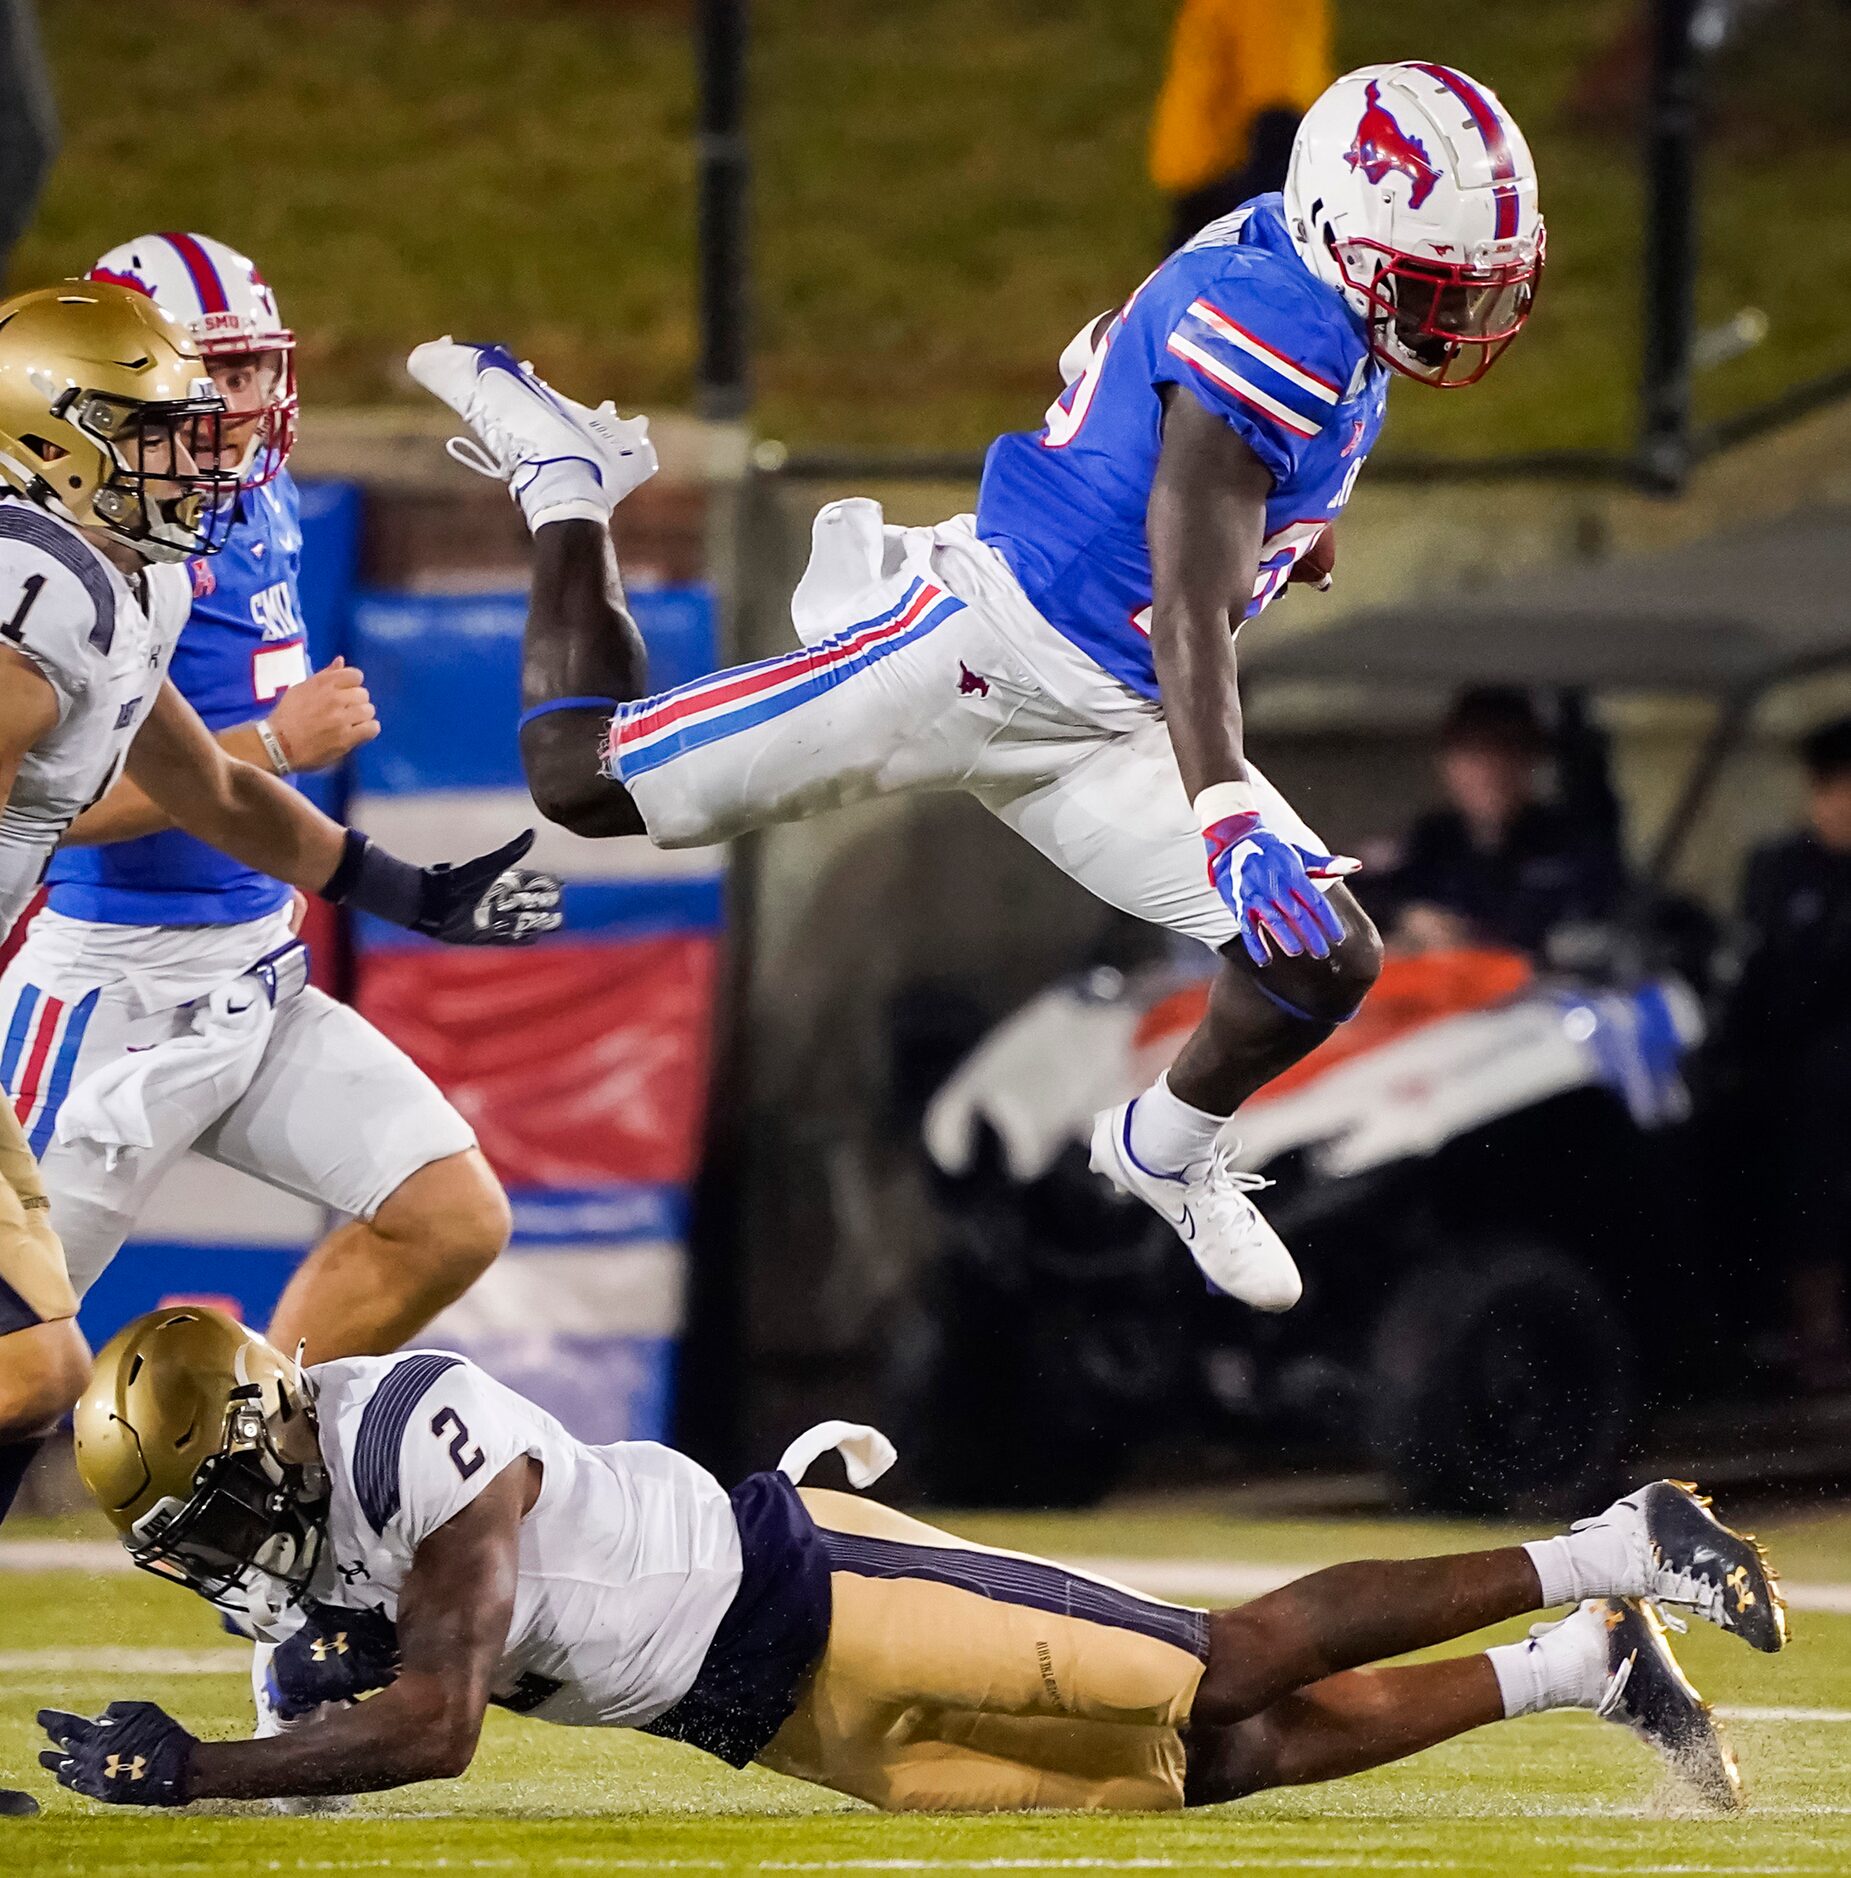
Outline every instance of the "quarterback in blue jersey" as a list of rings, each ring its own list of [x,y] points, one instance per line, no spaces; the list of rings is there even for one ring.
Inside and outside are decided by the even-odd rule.
[[[114,1256],[165,1173],[189,1150],[322,1206],[343,1220],[300,1267],[281,1298],[271,1330],[283,1347],[346,1355],[392,1350],[466,1289],[505,1245],[508,1205],[467,1124],[413,1062],[356,1013],[309,985],[293,887],[183,833],[135,782],[132,769],[81,814],[48,869],[49,897],[0,983],[0,1079],[39,1160],[69,1267],[68,1309]],[[216,470],[239,478],[229,532],[218,551],[165,570],[193,599],[169,666],[174,685],[233,756],[276,775],[326,766],[378,731],[361,674],[342,665],[311,675],[298,590],[301,541],[297,493],[284,464],[295,425],[292,338],[251,262],[203,235],[150,235],[105,255],[92,277],[145,294],[188,328],[225,406]],[[63,1414],[81,1387],[87,1360],[45,1386],[39,1424]],[[541,930],[558,920],[535,903],[513,917]],[[510,891],[523,895],[537,877],[504,876]],[[485,879],[503,875],[512,854],[500,854]],[[349,852],[372,852],[349,831]]]
[[[615,502],[654,468],[643,424],[564,400],[503,349],[437,342],[413,352],[412,373],[460,413],[480,438],[477,466],[508,481],[536,539],[521,738],[528,783],[543,813],[586,835],[644,835],[665,848],[706,843],[852,801],[913,790],[965,790],[1106,902],[1216,947],[1225,959],[1204,1022],[1153,1088],[1096,1118],[1093,1166],[1168,1218],[1214,1285],[1260,1309],[1287,1309],[1301,1294],[1296,1264],[1257,1207],[1225,1126],[1240,1102],[1314,1048],[1356,1009],[1380,970],[1380,941],[1342,878],[1356,863],[1331,854],[1245,755],[1235,637],[1305,565],[1315,574],[1382,425],[1390,376],[1455,387],[1482,377],[1528,318],[1544,254],[1535,170],[1519,128],[1493,94],[1449,66],[1413,61],[1351,73],[1314,104],[1297,135],[1287,187],[1211,225],[1067,351],[1066,388],[1039,431],[1002,437],[990,451],[976,513],[928,530],[887,528],[875,503],[847,500],[824,509],[792,607],[800,651],[649,696],[643,646],[624,608],[606,521]]]

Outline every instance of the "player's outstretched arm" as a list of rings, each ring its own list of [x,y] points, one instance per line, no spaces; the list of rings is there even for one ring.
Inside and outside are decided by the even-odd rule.
[[[111,1803],[174,1806],[210,1799],[256,1799],[355,1793],[462,1775],[473,1758],[497,1663],[505,1646],[516,1596],[520,1524],[540,1490],[540,1465],[524,1455],[511,1464],[469,1504],[418,1545],[401,1594],[398,1621],[401,1668],[396,1680],[379,1694],[275,1737],[231,1742],[201,1742],[152,1703],[116,1703],[94,1720],[58,1711],[41,1711],[39,1721],[55,1745],[40,1760],[68,1788]]]
[[[194,1753],[186,1789],[188,1799],[304,1796],[368,1791],[463,1774],[472,1760],[513,1615],[521,1520],[539,1490],[540,1465],[525,1455],[505,1469],[480,1495],[419,1545],[401,1594],[398,1617],[401,1670],[391,1686],[351,1709],[338,1711],[275,1738],[246,1742],[202,1743]]]
[[[613,543],[607,526],[583,518],[546,522],[535,530],[532,587],[523,647],[523,711],[519,740],[525,777],[536,805],[546,818],[588,837],[605,837],[644,833],[643,821],[622,786],[604,771],[604,731],[618,704],[639,698],[646,689],[647,659],[641,636],[626,606]]]
[[[172,683],[167,682],[130,748],[127,773],[176,825],[246,864],[302,889],[448,943],[517,945],[559,926],[559,887],[550,876],[528,873],[515,866],[533,842],[529,831],[491,854],[453,865],[414,867],[324,815],[276,776],[228,757]]]
[[[1278,957],[1326,959],[1344,936],[1343,922],[1313,879],[1352,871],[1355,863],[1301,850],[1263,827],[1245,765],[1234,631],[1244,616],[1257,582],[1274,476],[1232,425],[1180,388],[1166,387],[1163,444],[1146,516],[1152,578],[1151,650],[1179,771],[1205,839],[1210,877],[1235,916],[1249,957],[1262,968]]]
[[[1256,583],[1273,476],[1236,431],[1186,392],[1166,387],[1162,451],[1148,507],[1147,529],[1153,579],[1152,646],[1161,695],[1183,782],[1192,801],[1212,785],[1246,781],[1234,634]]]
[[[339,658],[286,691],[268,717],[218,732],[215,739],[228,756],[276,774],[313,771],[333,766],[353,749],[379,735],[378,717],[360,671]],[[173,820],[131,779],[125,775],[98,801],[80,815],[62,839],[65,846],[107,845],[172,828]]]

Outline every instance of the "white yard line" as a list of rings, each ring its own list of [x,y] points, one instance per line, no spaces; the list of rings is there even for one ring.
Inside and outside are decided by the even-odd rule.
[[[1151,1596],[1239,1602],[1276,1589],[1319,1568],[1314,1562],[1271,1565],[1171,1557],[1163,1558],[1094,1557],[1063,1561],[1077,1570],[1124,1583]],[[104,1574],[133,1570],[125,1552],[113,1543],[99,1540],[0,1539],[0,1572],[52,1572],[70,1570]],[[1797,1583],[1783,1583],[1782,1591],[1791,1609],[1851,1616],[1851,1583]]]
[[[0,1539],[0,1571],[35,1572],[77,1571],[106,1574],[134,1570],[124,1549],[116,1543],[98,1540]]]
[[[77,1648],[0,1651],[0,1678],[25,1678],[51,1676],[132,1675],[159,1676],[250,1675],[251,1653],[249,1647],[212,1649],[81,1647]]]
[[[1235,1602],[1262,1595],[1319,1568],[1314,1563],[1271,1566],[1182,1558],[1136,1558],[1106,1557],[1065,1560],[1075,1569],[1119,1581],[1149,1595],[1165,1598],[1198,1598]],[[1851,1616],[1851,1583],[1783,1583],[1780,1588],[1790,1609]]]

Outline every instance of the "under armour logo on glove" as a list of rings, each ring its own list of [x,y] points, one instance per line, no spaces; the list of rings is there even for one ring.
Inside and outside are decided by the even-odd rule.
[[[269,1702],[280,1718],[293,1721],[326,1703],[350,1700],[388,1686],[398,1676],[399,1658],[395,1624],[377,1612],[342,1608],[309,1600],[303,1606],[304,1623],[274,1649],[267,1673]]]
[[[38,1711],[37,1722],[57,1746],[40,1754],[40,1763],[67,1789],[107,1803],[152,1806],[186,1805],[185,1784],[196,1739],[154,1703],[116,1701],[94,1720],[51,1709]]]
[[[1273,947],[1280,956],[1325,959],[1344,936],[1342,921],[1314,881],[1340,878],[1356,871],[1361,864],[1351,858],[1318,853],[1298,847],[1261,827],[1257,813],[1245,813],[1212,822],[1203,830],[1210,878],[1239,923],[1241,938],[1253,962],[1263,967],[1271,961]]]

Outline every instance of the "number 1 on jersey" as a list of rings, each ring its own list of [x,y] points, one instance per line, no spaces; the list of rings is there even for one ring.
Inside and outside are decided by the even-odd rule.
[[[26,578],[23,584],[22,597],[12,617],[0,626],[0,636],[16,643],[23,643],[25,621],[46,583],[46,575],[35,574]]]

